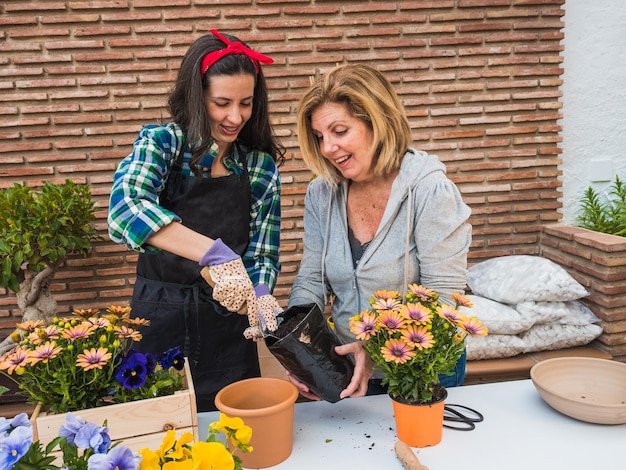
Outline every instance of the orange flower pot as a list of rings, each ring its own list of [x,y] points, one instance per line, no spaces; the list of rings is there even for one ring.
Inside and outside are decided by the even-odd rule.
[[[399,402],[392,398],[394,412],[396,425],[396,431],[399,439],[412,447],[425,447],[437,445],[442,440],[444,408],[447,392],[444,387],[444,397],[434,403],[424,404],[410,404]]]
[[[216,408],[230,417],[239,417],[243,419],[244,423],[252,428],[252,437],[250,443],[254,450],[249,453],[237,453],[242,460],[242,467],[255,469],[269,467],[279,464],[288,458],[292,451],[294,413],[295,403],[298,396],[298,389],[287,380],[267,377],[259,377],[239,381],[226,386],[217,393],[215,400]]]

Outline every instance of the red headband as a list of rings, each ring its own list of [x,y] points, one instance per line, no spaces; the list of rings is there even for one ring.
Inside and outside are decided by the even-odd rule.
[[[204,56],[201,68],[201,74],[202,78],[210,67],[219,60],[228,55],[233,54],[242,54],[250,58],[255,66],[257,74],[259,73],[259,67],[258,62],[265,64],[270,64],[275,61],[271,58],[249,48],[238,41],[232,42],[227,39],[214,29],[210,32],[228,46],[226,48],[210,52]]]

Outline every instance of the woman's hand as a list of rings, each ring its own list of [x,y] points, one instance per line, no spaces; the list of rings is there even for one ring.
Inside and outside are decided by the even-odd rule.
[[[370,358],[368,353],[363,348],[361,342],[354,342],[335,347],[336,354],[343,355],[352,354],[354,358],[354,372],[351,380],[347,387],[340,394],[340,398],[365,396],[368,388],[368,382],[373,373],[373,363]]]
[[[294,377],[287,371],[287,377],[289,381],[297,387],[300,394],[304,397],[313,401],[321,401],[321,398],[310,391],[309,387],[305,384],[301,382]]]

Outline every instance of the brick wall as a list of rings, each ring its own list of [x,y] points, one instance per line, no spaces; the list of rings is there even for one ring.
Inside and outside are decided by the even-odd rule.
[[[587,289],[590,295],[580,300],[602,321],[603,333],[593,344],[600,349],[610,353],[617,361],[626,362],[626,238],[558,224],[545,226],[540,241],[541,255],[561,265],[581,284]]]
[[[0,188],[18,182],[36,186],[46,180],[61,181],[67,178],[90,184],[99,208],[97,227],[106,236],[106,207],[113,173],[119,160],[127,154],[140,126],[167,118],[164,104],[182,55],[194,39],[214,28],[237,35],[277,61],[266,68],[274,127],[288,150],[288,161],[281,169],[283,188],[282,271],[275,294],[284,303],[301,257],[303,199],[310,176],[298,152],[294,115],[299,97],[308,85],[310,76],[343,62],[367,62],[384,71],[395,86],[408,112],[416,147],[439,155],[473,211],[474,238],[470,256],[471,261],[507,254],[537,254],[541,226],[559,220],[559,134],[563,0],[521,0],[357,1],[259,0],[253,3],[236,0],[213,2],[205,0],[23,1],[4,1],[0,7]],[[97,243],[92,255],[86,259],[71,259],[56,277],[52,287],[60,311],[128,302],[134,278],[135,254],[107,239]],[[17,310],[13,292],[0,292],[0,328],[12,327]]]

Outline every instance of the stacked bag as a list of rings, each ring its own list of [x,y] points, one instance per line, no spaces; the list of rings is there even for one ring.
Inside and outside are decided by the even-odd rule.
[[[602,328],[593,312],[578,300],[588,295],[584,287],[556,263],[541,257],[526,255],[514,255],[494,258],[474,265],[468,271],[468,285],[472,292],[467,297],[473,302],[474,308],[458,307],[464,314],[477,317],[489,330],[489,335],[482,337],[468,337],[466,341],[468,360],[510,357],[522,353],[561,349],[588,344],[602,334]]]

